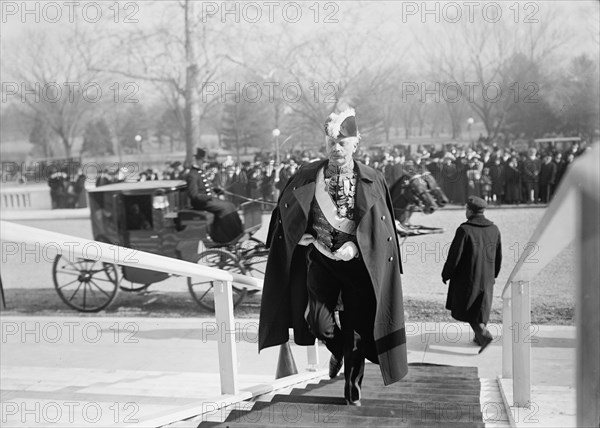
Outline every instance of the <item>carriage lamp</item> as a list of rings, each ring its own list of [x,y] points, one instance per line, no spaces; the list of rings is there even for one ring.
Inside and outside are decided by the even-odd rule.
[[[169,206],[169,202],[167,196],[168,195],[154,195],[152,201],[152,202],[153,209],[167,209]]]

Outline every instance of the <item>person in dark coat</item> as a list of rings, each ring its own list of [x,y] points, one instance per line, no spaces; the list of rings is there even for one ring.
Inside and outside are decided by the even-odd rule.
[[[528,152],[528,157],[523,160],[522,167],[522,184],[523,184],[526,197],[525,201],[528,203],[537,203],[539,195],[538,190],[539,175],[541,167],[541,162],[537,155],[537,150],[534,148],[530,148]]]
[[[442,271],[442,280],[444,284],[450,280],[447,298],[446,309],[450,310],[453,318],[459,321],[468,322],[475,333],[475,342],[481,346],[479,353],[483,351],[493,339],[486,326],[489,319],[492,304],[494,280],[499,274],[502,260],[501,237],[498,227],[484,216],[484,211],[488,204],[481,198],[470,196],[467,202],[466,209],[467,222],[461,224],[457,230],[449,250],[448,256]]]
[[[518,204],[522,201],[521,196],[521,170],[519,167],[518,161],[516,157],[511,157],[508,162],[505,169],[505,202],[509,204]]]
[[[236,206],[232,203],[218,198],[209,182],[201,165],[206,153],[203,149],[198,148],[195,157],[197,162],[192,167],[186,178],[188,189],[188,194],[192,207],[197,210],[202,210],[210,212],[214,214],[214,220],[211,226],[210,235],[215,242],[224,243],[231,241],[242,234],[243,230],[242,224]]]
[[[67,173],[61,170],[57,170],[51,174],[48,178],[48,184],[50,188],[50,192],[52,205],[52,209],[57,209],[68,208],[68,197],[67,190],[69,181]]]
[[[550,153],[546,153],[543,157],[543,162],[540,169],[539,177],[539,195],[541,203],[549,203],[553,193],[556,180],[557,170],[556,164],[552,161],[552,157]]]
[[[562,152],[557,152],[554,157],[553,161],[554,163],[557,167],[555,181],[555,185],[553,190],[553,194],[554,192],[558,186],[566,170],[566,164],[562,156]]]
[[[491,191],[492,199],[499,205],[504,203],[505,185],[506,180],[505,167],[500,157],[494,157],[493,163],[490,167],[490,175],[492,183]]]
[[[344,396],[349,405],[360,405],[365,358],[379,364],[385,386],[404,378],[408,370],[401,279],[401,265],[399,243],[395,230],[393,209],[383,174],[353,159],[359,140],[353,108],[338,114],[332,114],[326,123],[328,159],[305,164],[289,179],[272,214],[267,240],[270,250],[266,267],[259,322],[259,350],[289,341],[289,328],[294,328],[294,341],[300,345],[313,345],[316,338],[323,340],[332,354],[329,377],[335,377],[341,368],[343,359],[345,381]]]
[[[277,170],[272,159],[269,162],[265,164],[262,173],[263,173],[262,180],[262,196],[264,201],[271,202],[271,204],[264,204],[263,207],[264,210],[271,210],[273,204],[277,199],[277,195],[278,191],[275,185],[276,180],[277,176]]]

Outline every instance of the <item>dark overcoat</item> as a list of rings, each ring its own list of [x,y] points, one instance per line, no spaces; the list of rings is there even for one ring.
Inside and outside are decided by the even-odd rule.
[[[464,322],[488,322],[493,298],[493,288],[496,278],[500,271],[502,259],[501,238],[498,227],[482,214],[476,214],[458,227],[450,248],[442,273],[443,282],[450,281],[447,298],[446,308],[450,310],[453,318]],[[474,306],[477,301],[478,305]]]
[[[314,345],[315,338],[309,331],[304,315],[308,301],[306,285],[306,247],[297,245],[302,236],[306,232],[315,191],[317,171],[328,161],[321,161],[304,165],[288,182],[272,214],[267,241],[270,250],[266,268],[259,323],[259,350],[289,341],[289,328],[294,328],[294,341],[300,345]],[[376,350],[384,383],[388,385],[403,378],[408,371],[401,277],[402,270],[398,240],[395,229],[393,211],[389,194],[383,175],[368,166],[355,161],[358,169],[355,202],[355,213],[357,244],[370,276],[377,303],[374,331]]]

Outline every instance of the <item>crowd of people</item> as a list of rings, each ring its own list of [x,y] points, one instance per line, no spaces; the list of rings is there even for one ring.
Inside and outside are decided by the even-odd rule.
[[[480,144],[477,150],[472,148],[463,149],[452,147],[447,150],[434,153],[422,150],[410,157],[398,150],[391,150],[376,158],[364,154],[362,161],[383,172],[390,187],[404,174],[413,175],[430,171],[452,204],[465,205],[469,196],[477,196],[492,204],[526,204],[548,203],[552,197],[570,164],[585,151],[576,143],[564,151],[547,149],[540,152],[535,148],[530,148],[525,152],[503,149],[490,145]]]
[[[422,149],[407,155],[402,148],[390,148],[376,154],[366,148],[359,148],[356,158],[375,169],[381,171],[390,187],[404,175],[411,176],[426,172],[431,173],[452,204],[464,205],[470,195],[480,197],[490,204],[526,204],[549,203],[570,164],[588,148],[575,143],[565,150],[538,150],[534,148],[519,152],[513,149],[504,149],[491,144],[478,143],[476,148],[449,147],[445,150],[437,151]],[[301,165],[320,158],[319,154],[313,151],[285,153],[279,166],[272,157],[261,153],[256,156],[255,161],[236,162],[228,155],[222,163],[212,159],[206,160],[202,166],[209,182],[222,199],[228,200],[237,205],[248,199],[264,200],[264,210],[270,210],[289,179]],[[83,206],[80,195],[85,181],[82,177],[71,178],[58,171],[48,179],[54,208],[73,208]],[[138,181],[157,180],[186,180],[191,168],[178,160],[167,164],[162,172],[157,169],[145,169],[135,176]],[[133,179],[133,175],[120,168],[113,171],[104,170],[96,177],[95,184],[99,186]]]
[[[84,191],[86,178],[80,168],[75,175],[69,174],[68,168],[52,172],[48,177],[48,184],[50,188],[50,192],[52,209],[65,209],[82,208],[87,207],[86,195]]]
[[[405,174],[410,176],[426,172],[431,173],[452,204],[464,205],[469,196],[478,196],[492,205],[549,203],[570,164],[587,149],[575,143],[565,150],[538,150],[533,147],[521,152],[511,149],[503,149],[494,145],[480,144],[475,148],[450,147],[446,150],[435,152],[422,149],[408,156],[399,147],[376,155],[363,148],[356,158],[383,173],[387,183],[390,187]],[[225,198],[235,203],[243,202],[244,198],[261,199],[267,202],[275,202],[290,177],[295,173],[299,166],[319,158],[317,153],[303,152],[295,156],[288,154],[280,165],[276,165],[273,159],[253,162],[233,162],[229,156],[223,163],[213,162],[204,165],[207,177],[216,189],[221,189]],[[168,166],[162,175],[163,179],[184,179],[188,171],[179,161]]]

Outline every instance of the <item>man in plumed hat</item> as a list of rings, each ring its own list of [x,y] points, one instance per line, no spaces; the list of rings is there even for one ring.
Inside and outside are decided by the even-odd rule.
[[[214,214],[214,220],[211,226],[210,235],[215,242],[224,243],[231,241],[242,234],[243,230],[242,224],[236,206],[231,202],[219,199],[213,189],[212,185],[206,176],[203,166],[203,161],[206,155],[206,151],[198,147],[195,156],[195,162],[186,178],[188,186],[188,194],[190,202],[194,209],[207,211]]]
[[[469,323],[475,334],[474,342],[480,347],[480,353],[492,342],[493,338],[486,326],[489,319],[492,304],[494,280],[499,274],[502,260],[501,237],[498,227],[484,216],[484,211],[487,207],[487,203],[481,198],[474,196],[469,196],[466,206],[466,213],[467,221],[460,225],[451,244],[447,258],[442,273],[442,280],[444,284],[449,280],[449,285],[446,306],[451,312],[452,317],[457,320]]]
[[[348,109],[338,114],[331,114],[325,124],[327,159],[305,164],[289,179],[272,214],[267,241],[270,251],[266,268],[259,323],[259,351],[267,347],[283,344],[289,340],[289,328],[294,328],[294,341],[300,345],[313,345],[316,338],[323,341],[332,354],[329,368],[332,379],[338,374],[343,363],[345,381],[344,396],[348,405],[360,405],[361,387],[366,359],[379,364],[384,384],[388,385],[401,379],[408,373],[401,280],[402,271],[398,238],[395,231],[393,209],[383,174],[353,159],[360,140],[354,109]]]

